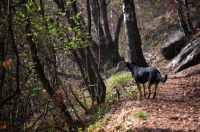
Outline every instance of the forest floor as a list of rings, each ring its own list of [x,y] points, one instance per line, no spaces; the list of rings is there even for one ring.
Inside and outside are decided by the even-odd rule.
[[[112,109],[109,114],[105,116],[104,122],[99,127],[99,131],[104,132],[200,132],[200,65],[196,65],[176,74],[168,74],[168,80],[164,83],[160,83],[157,91],[157,95],[155,99],[143,99],[137,100],[130,98],[122,98],[111,103]],[[133,115],[136,111],[141,111],[147,114],[148,116],[144,118],[134,118]]]

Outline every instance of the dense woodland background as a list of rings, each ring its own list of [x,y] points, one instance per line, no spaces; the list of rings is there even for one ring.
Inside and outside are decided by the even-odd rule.
[[[115,67],[119,61],[135,61],[142,66],[152,65],[155,61],[155,57],[148,57],[151,51],[154,55],[158,55],[164,40],[172,33],[181,28],[185,36],[196,33],[200,25],[200,4],[199,0],[109,0],[85,0],[80,0],[76,1],[72,0],[0,0],[0,56],[1,60],[0,73],[0,131],[77,131],[82,131],[98,119],[103,117],[103,113],[98,113],[99,108],[106,110],[104,107],[107,100],[107,87],[105,84],[106,79],[115,74]],[[157,59],[161,66],[165,60],[163,56]],[[184,22],[189,23],[184,26]]]

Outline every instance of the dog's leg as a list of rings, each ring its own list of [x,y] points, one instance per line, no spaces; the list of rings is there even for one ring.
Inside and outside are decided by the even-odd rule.
[[[155,85],[155,89],[153,97],[154,99],[156,96],[156,91],[159,84],[159,82],[156,82]]]
[[[142,98],[142,94],[141,90],[140,83],[136,83],[140,94],[140,98]]]
[[[151,86],[153,85],[149,84],[148,85],[148,91],[149,89],[148,99],[149,99],[151,92]]]
[[[145,84],[143,84],[143,88],[144,92],[143,90],[144,94],[145,99],[146,97],[146,93],[145,88]]]

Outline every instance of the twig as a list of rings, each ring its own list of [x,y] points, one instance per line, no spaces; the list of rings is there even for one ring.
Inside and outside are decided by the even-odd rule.
[[[37,131],[39,127],[43,122],[46,116],[48,110],[48,106],[50,101],[50,98],[49,98],[45,109],[43,119],[36,129],[35,131]]]

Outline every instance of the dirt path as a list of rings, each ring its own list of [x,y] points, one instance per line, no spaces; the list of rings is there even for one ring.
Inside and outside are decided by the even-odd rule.
[[[122,99],[116,103],[116,108],[111,111],[104,124],[101,129],[103,131],[110,131],[114,132],[116,131],[123,132],[121,131],[132,132],[175,132],[200,132],[200,65],[193,67],[174,75],[169,75],[169,78],[165,84],[160,83],[157,93],[156,99],[146,99],[134,101],[133,99]],[[133,112],[140,110],[148,114],[148,117],[143,119],[137,119],[133,118]]]

